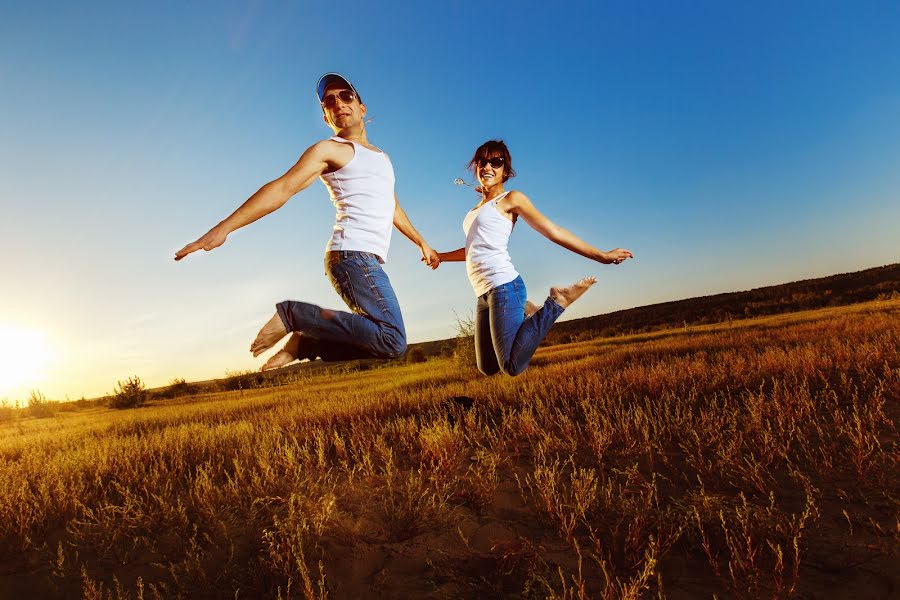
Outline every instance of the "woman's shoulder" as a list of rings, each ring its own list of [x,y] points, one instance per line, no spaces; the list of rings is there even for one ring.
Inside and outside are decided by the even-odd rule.
[[[518,190],[510,190],[505,195],[500,202],[506,206],[510,207],[510,208],[518,206],[525,202],[529,202],[529,198],[522,192]]]

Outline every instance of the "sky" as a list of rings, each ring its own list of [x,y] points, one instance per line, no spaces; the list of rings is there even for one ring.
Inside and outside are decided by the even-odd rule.
[[[278,301],[291,298],[343,309],[323,272],[323,252],[335,215],[327,193],[318,181],[273,214],[231,235],[224,246],[174,263],[174,252],[203,234],[266,183],[285,173],[308,146],[332,134],[322,121],[313,86],[323,72],[338,71],[354,82],[369,110],[368,139],[388,152],[396,171],[396,193],[413,223],[437,251],[463,246],[462,217],[478,201],[470,189],[452,185],[480,143],[499,137],[508,143],[518,175],[506,188],[524,191],[547,217],[599,248],[628,247],[636,258],[616,267],[597,264],[556,246],[523,224],[515,228],[509,250],[533,301],[540,303],[550,287],[595,274],[600,282],[563,315],[570,319],[660,302],[858,270],[900,261],[900,5],[892,2],[572,2],[556,7],[546,2],[255,2],[0,2],[0,399],[15,401],[35,389],[56,400],[103,395],[132,374],[154,387],[178,378],[201,380],[262,365],[247,349]],[[433,273],[420,263],[418,250],[395,230],[386,269],[398,294],[410,342],[452,337],[456,314],[470,314],[476,302],[462,263],[446,263]]]

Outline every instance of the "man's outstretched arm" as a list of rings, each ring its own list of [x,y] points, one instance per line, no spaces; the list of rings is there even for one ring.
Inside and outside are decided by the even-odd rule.
[[[412,224],[400,204],[395,193],[395,208],[393,220],[393,225],[406,237],[419,248],[422,254],[422,259],[431,269],[435,269],[440,265],[440,260],[437,254],[425,241]]]
[[[218,224],[197,240],[187,245],[176,253],[175,260],[180,260],[189,254],[198,250],[209,251],[223,244],[230,233],[257,220],[281,207],[294,195],[307,187],[327,169],[330,156],[331,145],[327,141],[317,143],[306,150],[294,166],[279,178],[264,185],[229,216]]]

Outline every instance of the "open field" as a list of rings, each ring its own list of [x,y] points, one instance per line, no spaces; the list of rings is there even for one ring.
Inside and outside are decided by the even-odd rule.
[[[888,598],[900,595],[897,419],[900,415],[900,300],[887,301],[544,347],[523,376],[486,378],[446,357],[336,376],[334,369],[312,369],[294,385],[174,399],[126,412],[92,408],[0,424],[0,597],[168,598],[355,597],[704,598],[714,597]]]

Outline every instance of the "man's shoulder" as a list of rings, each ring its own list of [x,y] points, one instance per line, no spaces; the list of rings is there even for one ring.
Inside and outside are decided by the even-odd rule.
[[[342,153],[346,153],[348,148],[352,149],[352,145],[348,142],[343,142],[328,138],[314,143],[308,148],[307,153],[319,156],[325,158],[333,157]]]
[[[345,146],[351,143],[350,142],[344,141],[339,141],[334,138],[327,138],[316,142],[310,147],[313,148],[322,149],[337,148]]]

